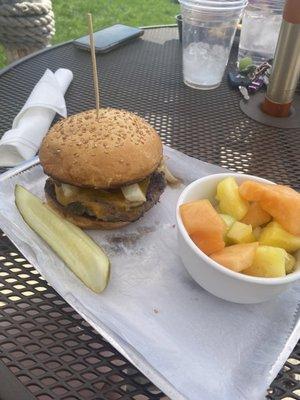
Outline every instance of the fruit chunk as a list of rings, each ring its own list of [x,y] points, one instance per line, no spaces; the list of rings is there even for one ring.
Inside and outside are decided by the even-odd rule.
[[[259,238],[259,243],[264,245],[268,245],[282,248],[289,252],[293,252],[300,249],[300,236],[295,236],[286,231],[278,222],[272,221],[263,229]]]
[[[294,235],[300,236],[300,194],[291,188],[280,185],[269,185],[251,181],[244,181],[239,189],[240,194],[245,200],[252,201],[258,201],[261,207],[266,211],[276,220],[280,223],[285,230]]]
[[[282,185],[277,184],[277,185],[274,186],[274,184],[272,187],[275,191],[283,193],[288,194],[294,195],[295,193],[299,193],[295,191],[295,190],[288,186]]]
[[[235,221],[235,219],[231,216],[227,214],[219,214],[222,219],[224,222],[226,226],[226,231],[228,231],[231,227]]]
[[[243,199],[250,201],[256,202],[261,200],[261,196],[263,192],[267,189],[267,186],[273,186],[271,185],[264,184],[254,181],[247,180],[242,183],[239,187],[239,192]]]
[[[80,280],[88,287],[95,292],[99,293],[104,290],[108,283],[110,272],[110,264],[108,258],[97,244],[79,228],[65,220],[42,203],[40,199],[21,186],[15,185],[15,199],[16,205],[24,220],[52,249],[65,263]]]
[[[247,201],[242,198],[239,193],[239,189],[237,183],[233,177],[228,177],[220,182],[217,187],[217,193],[216,197],[219,201],[219,207],[222,213],[231,215],[233,217],[238,220],[240,220],[247,214],[249,205]]]
[[[285,268],[286,274],[292,273],[296,264],[296,260],[295,257],[288,253],[286,253],[285,256]]]
[[[202,251],[208,255],[225,247],[225,243],[223,237],[226,228],[225,224],[211,204],[209,200],[205,199],[187,203],[180,206],[180,210],[181,216],[184,226],[191,238]]]
[[[268,277],[272,278],[277,277],[281,277],[286,275],[285,266],[286,254],[287,254],[285,250],[280,248],[268,246],[259,246],[256,251],[252,265],[247,269],[244,270],[243,273],[253,276],[262,277]]]
[[[231,244],[230,240],[227,237],[227,233],[235,221],[235,219],[231,216],[227,214],[219,214],[222,219],[224,222],[226,226],[226,230],[224,236],[225,245],[227,245]]]
[[[239,272],[244,270],[248,268],[252,265],[256,251],[258,247],[258,243],[237,244],[227,247],[222,250],[212,254],[210,257],[215,261],[224,266],[234,271]]]
[[[253,229],[268,222],[272,219],[271,215],[264,210],[263,210],[258,202],[252,202],[249,206],[248,212],[245,216],[241,221],[242,222],[246,224],[251,224]]]
[[[235,222],[234,222],[232,226],[228,232],[226,236],[229,242],[236,244],[255,242],[256,240],[252,232],[252,227],[251,225],[247,225],[243,223],[237,221]]]

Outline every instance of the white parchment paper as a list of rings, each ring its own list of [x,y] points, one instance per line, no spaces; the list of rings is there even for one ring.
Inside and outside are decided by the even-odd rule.
[[[239,305],[223,301],[207,293],[190,278],[181,262],[177,247],[175,221],[175,206],[180,193],[186,184],[202,176],[225,171],[220,168],[189,157],[165,147],[169,167],[184,183],[178,188],[167,188],[159,203],[140,220],[128,227],[115,231],[92,231],[88,232],[106,251],[111,261],[112,269],[111,279],[108,288],[100,295],[95,294],[85,287],[34,232],[24,223],[14,204],[14,187],[17,182],[44,199],[43,186],[46,178],[39,165],[0,182],[0,226],[24,255],[67,302],[71,305],[120,351],[168,395],[174,399],[209,400],[255,400],[264,398],[267,388],[292,350],[300,336],[299,311],[300,287],[296,285],[272,301],[255,305]]]

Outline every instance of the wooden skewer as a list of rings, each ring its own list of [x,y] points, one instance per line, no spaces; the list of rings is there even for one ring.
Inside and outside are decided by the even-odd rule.
[[[87,14],[88,20],[88,26],[89,32],[90,46],[92,65],[93,74],[93,78],[95,97],[96,108],[97,116],[97,120],[99,116],[100,99],[99,96],[99,85],[97,71],[97,65],[96,60],[95,47],[93,31],[93,26],[92,15],[93,14],[89,13]]]

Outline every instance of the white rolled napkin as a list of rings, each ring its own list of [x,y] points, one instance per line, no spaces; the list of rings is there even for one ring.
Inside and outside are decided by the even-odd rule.
[[[67,117],[67,110],[64,95],[70,84],[73,78],[73,73],[67,69],[60,68],[54,73],[48,68],[34,88],[25,104],[13,121],[12,129],[6,132],[0,141],[0,166],[5,166],[9,167],[18,165],[22,162],[31,158],[36,154],[41,144],[43,138],[48,131],[56,112],[63,117]]]

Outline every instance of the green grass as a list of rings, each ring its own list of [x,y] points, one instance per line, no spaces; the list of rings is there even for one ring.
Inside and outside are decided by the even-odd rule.
[[[88,34],[87,33],[87,24],[86,13],[91,12],[93,15],[93,22],[95,31],[107,26],[119,23],[135,26],[140,26],[166,24],[170,24],[175,22],[174,16],[179,13],[179,6],[173,0],[72,0],[68,1],[64,0],[52,0],[53,7],[55,15],[56,29],[56,33],[51,44],[59,43]],[[0,68],[6,65],[4,50],[0,46]]]

